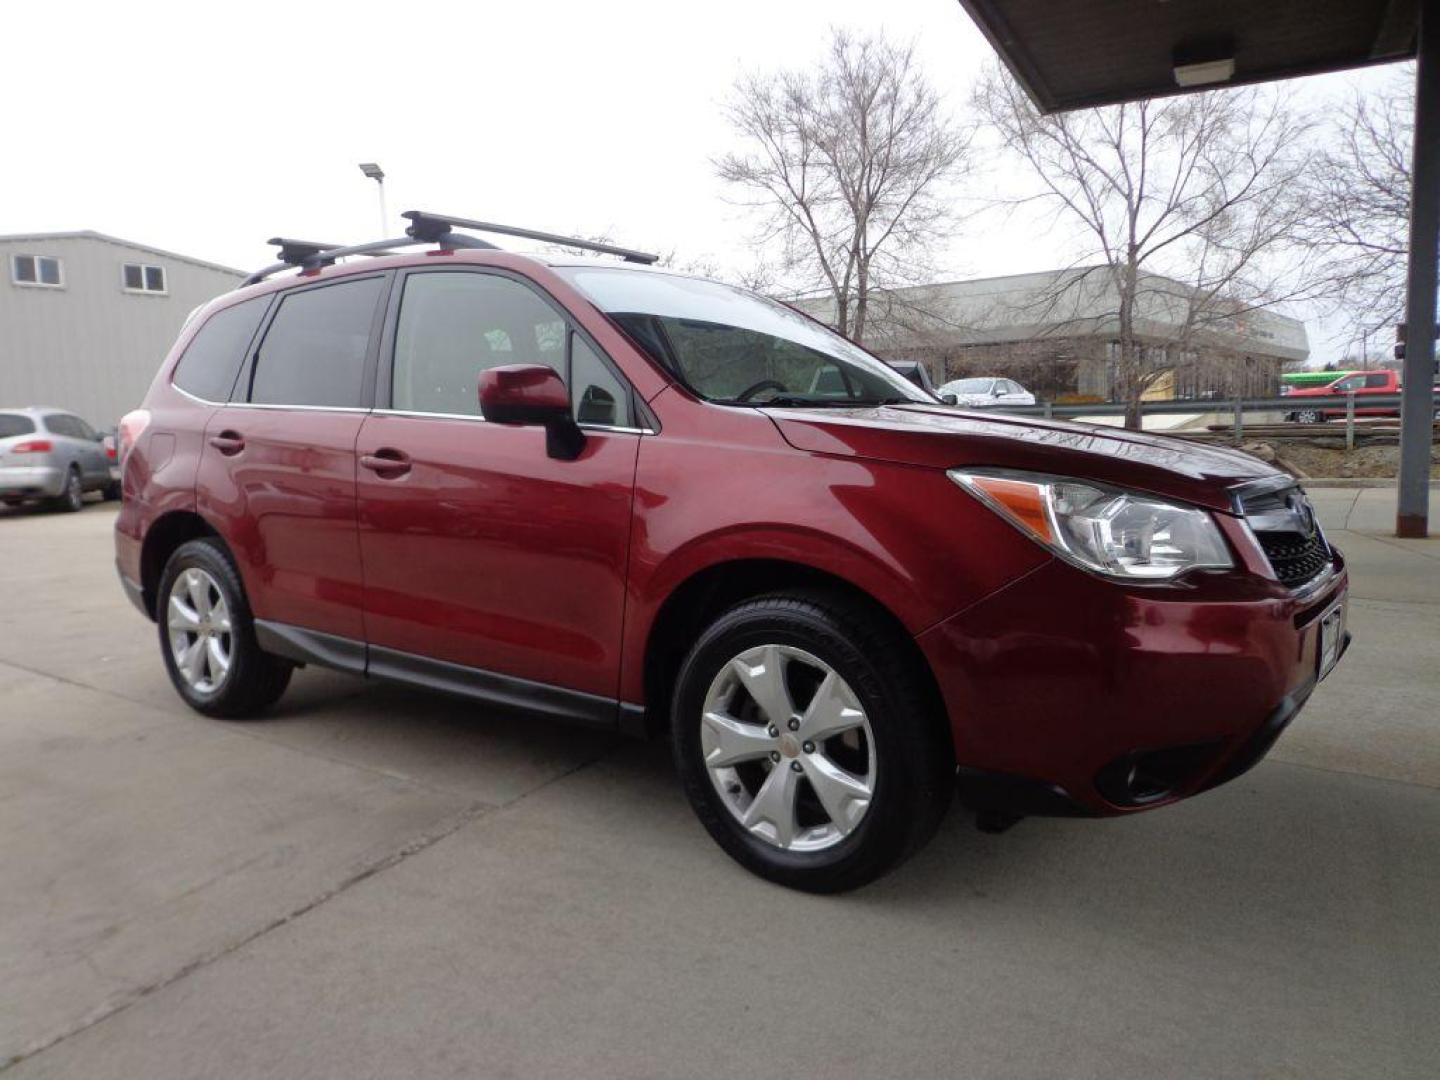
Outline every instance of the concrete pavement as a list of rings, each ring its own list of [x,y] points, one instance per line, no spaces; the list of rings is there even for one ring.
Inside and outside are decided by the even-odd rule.
[[[1366,530],[1384,518],[1387,491],[1314,492],[1324,522],[1352,561],[1354,649],[1265,762],[1236,783],[1169,810],[1114,822],[1028,820],[1001,837],[982,835],[957,811],[928,850],[874,887],[839,899],[794,895],[748,876],[722,855],[688,812],[664,749],[478,713],[471,706],[306,670],[270,720],[240,725],[209,721],[184,710],[164,679],[153,628],[129,608],[112,576],[106,506],[67,516],[0,513],[0,993],[0,1072],[17,1077],[732,1076],[757,1072],[839,1077],[900,1073],[977,1077],[1431,1077],[1440,1051],[1440,720],[1436,716],[1440,541],[1400,542]]]

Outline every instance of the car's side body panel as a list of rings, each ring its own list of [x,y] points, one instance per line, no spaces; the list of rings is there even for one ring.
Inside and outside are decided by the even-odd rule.
[[[364,421],[357,449],[362,458],[390,448],[404,453],[410,468],[400,475],[361,469],[359,479],[359,543],[364,569],[364,620],[367,640],[378,646],[614,698],[617,692],[620,641],[638,433],[592,431],[580,456],[571,462],[548,457],[544,429],[496,424],[477,419],[375,413]]]

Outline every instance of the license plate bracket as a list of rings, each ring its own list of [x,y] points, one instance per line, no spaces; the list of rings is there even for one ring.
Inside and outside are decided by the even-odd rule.
[[[1317,681],[1325,678],[1335,666],[1343,650],[1345,637],[1346,609],[1345,599],[1343,596],[1320,616],[1317,634]]]

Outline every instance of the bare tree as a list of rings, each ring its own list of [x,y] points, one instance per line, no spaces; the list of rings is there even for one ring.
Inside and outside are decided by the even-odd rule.
[[[746,202],[764,214],[760,243],[783,242],[780,271],[796,292],[819,289],[830,294],[836,329],[858,341],[865,339],[868,303],[875,288],[921,277],[928,252],[953,229],[952,205],[946,188],[965,171],[970,135],[946,113],[940,98],[921,72],[912,46],[899,46],[880,37],[858,37],[836,30],[823,65],[813,73],[791,71],[743,76],[735,85],[727,110],[734,127],[745,137],[748,149],[716,160],[717,174],[743,192]]]
[[[1127,404],[1126,427],[1140,427],[1140,401],[1148,389],[1190,355],[1207,331],[1232,330],[1254,310],[1305,293],[1294,281],[1292,260],[1276,258],[1291,249],[1304,202],[1295,193],[1304,164],[1303,123],[1286,112],[1278,95],[1243,89],[1206,93],[1042,116],[1010,75],[993,67],[977,86],[975,103],[1007,151],[1025,166],[1034,189],[996,202],[1037,202],[1053,209],[1056,225],[1067,224],[1080,234],[1083,253],[1041,301],[1065,317],[1110,322],[1116,333],[1111,379],[1113,397]]]
[[[1380,90],[1367,94],[1357,91],[1327,127],[1327,139],[1307,172],[1305,188],[1310,210],[1302,235],[1317,257],[1318,276],[1325,293],[1354,314],[1357,340],[1386,324],[1403,322],[1405,307],[1405,276],[1411,184],[1410,160],[1413,138],[1414,94],[1413,69],[1393,72]]]

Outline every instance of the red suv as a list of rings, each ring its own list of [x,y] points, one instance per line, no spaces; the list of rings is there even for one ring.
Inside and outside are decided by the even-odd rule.
[[[631,263],[505,253],[451,225],[484,225],[411,212],[413,239],[341,250],[287,242],[286,260],[194,315],[122,433],[124,502],[116,528],[119,573],[129,595],[158,626],[162,658],[181,697],[209,716],[249,717],[277,701],[296,666],[311,663],[466,696],[483,703],[635,734],[669,733],[686,795],[715,841],[750,870],[793,887],[832,892],[870,881],[924,843],[955,792],[994,830],[1028,814],[1114,815],[1165,805],[1235,777],[1260,759],[1345,649],[1346,570],[1293,479],[1242,453],[1128,432],[954,410],[804,314],[741,289],[652,268],[640,254],[606,247]]]

